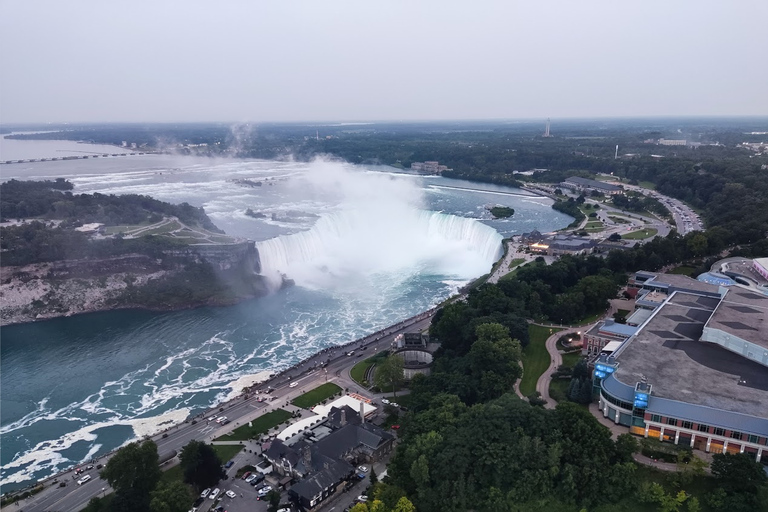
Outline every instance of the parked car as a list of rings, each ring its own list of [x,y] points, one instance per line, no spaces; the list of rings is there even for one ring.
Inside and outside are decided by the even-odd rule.
[[[259,498],[261,498],[265,497],[268,493],[272,491],[272,487],[268,485],[267,485],[262,488],[258,490],[258,494]]]
[[[248,478],[250,477],[252,473],[249,471],[248,470],[241,478],[246,481],[249,482]]]
[[[215,488],[209,495],[210,499],[215,500],[221,492],[219,488]]]
[[[210,494],[211,490],[210,488],[206,488],[201,492],[200,497],[204,499],[205,498]]]
[[[236,493],[234,491],[230,490],[227,490],[225,494],[230,498],[234,498],[236,497]]]
[[[400,425],[396,424],[391,426],[391,429],[396,430],[400,429]]]
[[[360,465],[362,466],[358,466],[358,468],[357,468],[359,472],[366,473],[369,471],[369,467],[368,467],[364,465]]]
[[[361,495],[357,497],[357,501],[363,503],[364,503],[368,501],[368,496],[366,495]]]
[[[225,464],[225,468],[227,469],[231,468],[234,464],[234,461],[230,460]]]
[[[249,483],[253,486],[255,486],[259,484],[264,481],[265,478],[264,475],[258,474],[260,475],[256,475],[255,478]]]
[[[381,399],[382,404],[387,405],[391,404],[390,403],[390,401],[388,399],[384,398]]]

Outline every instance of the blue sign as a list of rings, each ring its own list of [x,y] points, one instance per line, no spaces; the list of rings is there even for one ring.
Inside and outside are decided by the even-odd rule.
[[[647,401],[637,400],[635,400],[634,403],[634,407],[639,408],[647,408],[648,404]]]
[[[597,364],[595,368],[599,371],[603,372],[607,374],[611,374],[615,371],[614,367],[601,364]]]
[[[594,375],[598,378],[604,378],[607,376],[606,373],[603,372],[598,370],[595,370]]]

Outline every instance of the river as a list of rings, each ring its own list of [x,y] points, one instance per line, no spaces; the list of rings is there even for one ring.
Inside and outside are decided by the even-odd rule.
[[[486,273],[500,253],[500,237],[537,229],[544,232],[562,228],[572,219],[552,210],[549,199],[528,195],[516,189],[406,173],[390,167],[359,167],[324,161],[310,163],[217,159],[163,155],[2,165],[3,180],[66,177],[75,184],[75,193],[143,193],[161,200],[203,206],[215,224],[230,234],[256,240],[265,273],[286,273],[297,285],[235,306],[164,313],[129,311],[98,313],[3,328],[0,355],[2,402],[0,422],[3,491],[10,490],[115,448],[133,439],[232,396],[235,382],[255,373],[282,369],[325,347],[341,344],[430,308],[473,278]],[[516,209],[512,218],[492,220],[485,206],[496,203]],[[257,219],[244,214],[248,208],[265,216]]]

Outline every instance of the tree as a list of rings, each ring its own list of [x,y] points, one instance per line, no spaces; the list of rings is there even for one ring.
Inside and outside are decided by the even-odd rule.
[[[222,463],[212,446],[200,441],[192,440],[182,450],[179,456],[181,466],[185,482],[193,485],[198,491],[202,489],[215,486],[221,479],[227,477],[222,467]]]
[[[150,494],[155,488],[161,477],[158,461],[157,445],[152,441],[146,441],[140,444],[137,442],[131,443],[118,451],[110,460],[100,474],[115,491],[115,497],[112,508],[116,510],[129,510],[144,511],[149,509],[150,499]]]
[[[403,497],[398,500],[396,505],[393,510],[393,512],[416,512],[416,509],[412,503],[407,497]]]
[[[356,503],[350,510],[350,512],[369,512],[368,506],[364,503]]]
[[[397,388],[401,384],[404,378],[404,370],[403,372],[404,363],[403,358],[395,355],[389,355],[381,364],[377,365],[374,377],[375,385],[383,391],[390,386],[392,390],[395,397]]]
[[[616,441],[616,453],[618,461],[623,462],[633,462],[633,454],[639,450],[639,446],[637,441],[631,434],[625,433],[619,435]]]
[[[744,493],[749,493],[756,494],[761,486],[765,485],[768,480],[768,477],[763,469],[761,464],[751,459],[749,455],[741,453],[737,454],[726,453],[713,455],[711,467],[711,471],[718,481],[721,487],[729,494]]]
[[[378,477],[373,467],[371,467],[369,479],[370,479],[370,485],[375,485],[377,482],[378,484]]]
[[[189,488],[181,482],[177,481],[167,483],[162,483],[151,493],[150,512],[186,512],[190,507],[194,500]]]
[[[267,507],[268,512],[276,512],[280,505],[280,501],[281,497],[279,492],[273,489],[268,493],[266,497],[268,504],[268,509]]]

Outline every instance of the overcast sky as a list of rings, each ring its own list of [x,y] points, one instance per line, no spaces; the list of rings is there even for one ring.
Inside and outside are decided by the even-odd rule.
[[[277,121],[470,119],[706,115],[768,115],[767,0],[505,1],[328,0],[166,1],[0,0],[0,122],[163,121]]]

